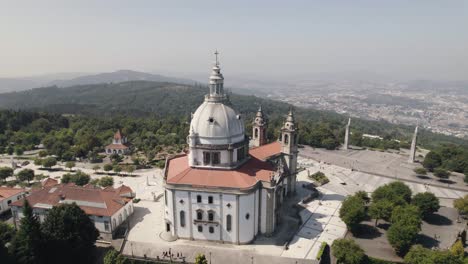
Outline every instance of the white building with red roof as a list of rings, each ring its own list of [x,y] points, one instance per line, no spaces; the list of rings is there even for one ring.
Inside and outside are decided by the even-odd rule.
[[[105,150],[107,154],[120,154],[124,155],[129,153],[130,149],[128,141],[126,136],[124,136],[121,132],[119,128],[114,135],[112,143],[106,146]]]
[[[132,199],[136,196],[130,187],[123,185],[117,188],[109,187],[103,189],[98,187],[90,186],[77,186],[71,183],[67,184],[53,184],[53,181],[47,181],[41,189],[35,190],[26,198],[41,222],[45,219],[47,212],[53,207],[63,204],[76,203],[90,218],[94,223],[96,228],[104,238],[110,238],[115,232],[127,219],[134,211]],[[24,202],[22,199],[11,203],[13,217],[16,224],[19,224],[19,220],[23,217],[22,210]]]
[[[14,202],[21,199],[26,196],[26,192],[25,190],[20,188],[16,188],[4,187],[0,186],[0,214],[10,210],[10,205]]]
[[[165,233],[161,234],[168,239],[181,239],[220,241],[224,243],[245,244],[254,240],[257,235],[262,234],[268,235],[273,233],[279,221],[279,211],[286,197],[294,193],[297,171],[298,133],[291,110],[281,130],[281,139],[267,144],[266,133],[267,122],[260,108],[253,122],[253,130],[252,141],[255,146],[249,150],[249,138],[245,135],[244,120],[231,106],[223,88],[223,79],[217,58],[210,79],[210,90],[204,101],[192,116],[188,138],[189,151],[187,155],[180,155],[167,159],[165,169]]]

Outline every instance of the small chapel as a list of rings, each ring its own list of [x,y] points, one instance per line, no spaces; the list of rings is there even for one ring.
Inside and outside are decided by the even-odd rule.
[[[108,154],[119,154],[124,155],[129,153],[130,149],[128,141],[126,136],[122,134],[122,133],[119,128],[114,135],[113,139],[111,144],[107,145],[105,148],[105,152]]]
[[[291,109],[282,126],[279,139],[270,142],[266,137],[267,119],[260,107],[252,123],[253,128],[251,141],[245,134],[243,117],[232,108],[228,98],[224,91],[224,80],[216,52],[216,59],[209,81],[209,93],[205,96],[204,101],[192,115],[189,133],[187,140],[189,149],[188,153],[167,158],[164,172],[165,204],[164,214],[165,228],[163,235],[172,239],[205,240],[237,244],[246,244],[252,242],[259,234],[268,235],[272,234],[280,221],[280,209],[287,198],[295,193],[298,149],[298,129]],[[249,149],[249,142],[253,145]]]

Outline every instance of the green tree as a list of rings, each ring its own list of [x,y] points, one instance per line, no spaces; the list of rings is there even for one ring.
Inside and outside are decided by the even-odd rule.
[[[32,179],[33,180],[35,175],[34,170],[30,169],[24,169],[17,173],[17,175],[19,180],[22,181],[27,181],[29,185],[29,183]]]
[[[69,169],[71,171],[73,167],[77,166],[75,165],[77,164],[73,161],[67,161],[65,165],[65,167]]]
[[[382,219],[387,220],[389,220],[391,216],[393,208],[393,204],[387,200],[379,200],[381,201],[374,202],[370,205],[369,210],[369,216],[375,219],[375,226],[377,226],[378,220]]]
[[[49,157],[42,160],[42,166],[46,167],[44,168],[49,168],[49,169],[56,165],[57,164],[57,160],[53,157]]]
[[[39,150],[38,156],[42,158],[46,157],[48,154],[46,150],[41,150],[40,152]]]
[[[424,168],[425,168],[431,172],[433,172],[435,168],[436,168],[442,165],[442,161],[440,155],[437,153],[433,151],[430,151],[425,157],[423,163]]]
[[[103,177],[99,180],[99,185],[103,187],[113,186],[114,185],[114,181],[113,177],[107,176]]]
[[[195,259],[195,264],[208,264],[208,262],[205,256],[205,255],[200,253],[199,255],[198,253]]]
[[[13,176],[13,169],[8,167],[0,167],[0,179],[3,181],[5,181],[7,177]]]
[[[433,213],[438,211],[440,207],[439,200],[433,193],[427,192],[423,192],[425,193],[419,193],[414,196],[411,203],[419,208],[419,210],[424,218]]]
[[[15,148],[15,154],[18,156],[20,156],[24,154],[24,148],[21,146],[19,146]]]
[[[19,229],[13,241],[11,251],[13,252],[18,263],[26,264],[35,263],[42,263],[43,257],[42,259],[43,241],[43,237],[41,231],[41,226],[38,218],[34,215],[33,210],[28,201],[25,198],[23,208],[23,218],[21,218],[20,223]]]
[[[431,250],[423,247],[424,246],[418,245],[413,245],[405,256],[404,260],[406,264],[430,264],[432,260],[432,256],[433,254]]]
[[[447,170],[440,168],[435,168],[433,171],[435,176],[437,176],[439,178],[444,179],[448,179],[450,175],[450,171],[449,173]]]
[[[373,202],[377,202],[381,200],[385,199],[395,205],[402,205],[410,202],[412,193],[410,188],[402,182],[397,181],[393,182],[384,185],[376,189],[372,194],[372,198]]]
[[[393,224],[398,223],[402,223],[406,225],[416,226],[419,230],[420,228],[422,223],[421,216],[421,212],[420,212],[418,207],[413,205],[405,205],[403,206],[399,206],[395,207],[392,213],[391,217],[391,221]]]
[[[336,258],[337,264],[360,264],[365,262],[366,256],[361,248],[353,240],[349,239],[338,239],[333,242],[331,247],[333,256]]]
[[[67,173],[63,175],[61,179],[61,183],[70,183],[70,182],[74,183],[79,186],[82,186],[88,184],[90,180],[90,176],[80,170],[79,170],[75,173]]]
[[[122,162],[123,158],[123,157],[118,154],[114,153],[109,156],[109,157],[111,161],[115,164],[120,163],[118,162]]]
[[[362,191],[358,191],[353,195],[358,197],[360,198],[367,203],[367,202],[371,201],[370,200],[369,196],[367,192],[360,190]]]
[[[103,262],[105,264],[125,264],[127,263],[127,259],[124,257],[117,251],[113,249],[111,249],[105,254]]]
[[[68,263],[91,263],[94,255],[95,246],[94,245],[99,233],[90,219],[83,210],[74,203],[72,204],[63,204],[52,208],[47,214],[43,223],[43,230],[44,236],[48,242],[46,251],[48,263],[62,263],[66,259]]]
[[[112,170],[113,168],[112,164],[105,164],[103,168],[104,171],[108,172]]]
[[[4,245],[12,240],[15,234],[15,230],[13,226],[12,225],[5,222],[0,221],[0,245]]]
[[[454,200],[453,204],[455,208],[459,211],[460,214],[464,215],[468,214],[468,195],[466,195],[462,198],[459,198],[455,200]]]
[[[365,219],[366,215],[364,201],[360,197],[356,196],[348,196],[343,202],[339,212],[340,217],[346,224],[351,231],[355,231],[359,223]]]
[[[403,222],[396,222],[390,226],[387,233],[387,237],[389,242],[392,246],[397,254],[401,256],[404,256],[414,242],[420,229],[416,226],[412,225],[408,225]]]
[[[8,155],[12,155],[14,152],[14,148],[12,146],[8,146],[7,149],[7,153]]]

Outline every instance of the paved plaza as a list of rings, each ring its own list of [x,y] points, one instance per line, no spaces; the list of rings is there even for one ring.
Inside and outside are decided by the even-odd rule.
[[[458,179],[453,177],[456,183],[446,186],[432,179],[418,179],[413,172],[414,164],[405,163],[407,157],[394,153],[350,150],[346,151],[329,151],[305,147],[301,150],[298,162],[303,169],[297,176],[297,199],[307,196],[311,192],[303,186],[312,182],[307,176],[318,171],[324,172],[331,181],[327,184],[317,188],[321,193],[320,197],[306,204],[299,204],[303,209],[298,213],[301,219],[299,229],[292,235],[287,248],[278,235],[271,237],[259,236],[253,244],[245,245],[219,244],[214,242],[179,240],[168,242],[159,237],[164,228],[163,217],[164,209],[163,198],[155,202],[154,198],[163,194],[162,169],[139,170],[134,172],[135,177],[124,177],[114,176],[115,187],[124,184],[130,186],[141,201],[135,205],[135,211],[130,221],[130,230],[127,241],[122,250],[125,255],[154,258],[163,258],[163,252],[171,250],[176,260],[193,260],[198,253],[203,253],[215,263],[264,263],[268,264],[281,263],[317,263],[316,257],[322,242],[331,245],[335,239],[344,237],[347,232],[346,226],[338,216],[340,206],[345,197],[361,190],[371,193],[378,187],[396,180],[402,180],[416,193],[428,191],[433,193],[441,199],[441,205],[451,207],[453,200],[467,194],[465,185],[460,183]],[[68,171],[50,171],[41,170],[32,163],[25,167],[34,169],[36,173],[43,173],[54,178],[59,178]],[[447,225],[438,246],[444,248],[454,234]],[[91,165],[78,163],[76,167],[91,175],[92,179],[106,176],[93,173]],[[430,234],[440,226],[426,224],[422,227],[424,232]],[[9,160],[2,160],[0,166],[9,166]]]

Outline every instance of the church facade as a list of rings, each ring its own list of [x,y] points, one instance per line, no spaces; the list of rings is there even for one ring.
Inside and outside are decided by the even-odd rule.
[[[224,80],[217,58],[210,77],[208,95],[192,116],[188,138],[189,153],[167,158],[164,174],[165,190],[164,200],[165,204],[164,217],[166,234],[174,239],[207,240],[238,244],[250,243],[258,234],[271,235],[280,221],[280,209],[285,199],[295,193],[298,149],[298,132],[292,111],[290,111],[282,127],[280,139],[267,144],[267,121],[260,107],[253,121],[252,141],[253,147],[249,149],[249,138],[245,135],[244,118],[231,107],[223,88]]]

